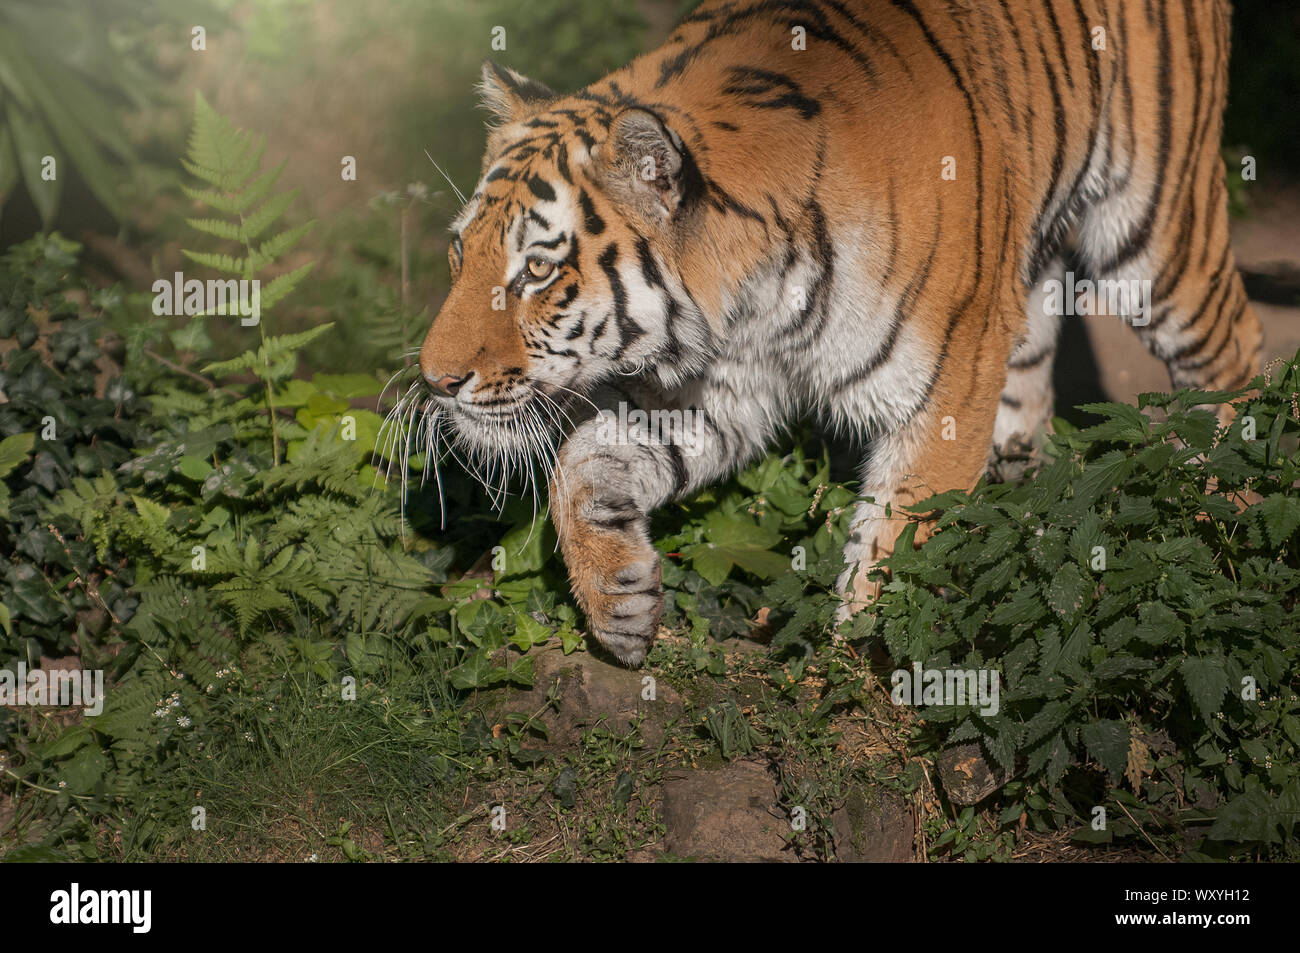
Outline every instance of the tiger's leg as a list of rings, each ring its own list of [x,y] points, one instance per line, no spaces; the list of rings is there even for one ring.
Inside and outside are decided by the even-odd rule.
[[[1245,386],[1259,371],[1262,342],[1261,324],[1247,296],[1230,247],[1221,163],[1216,154],[1210,163],[1215,171],[1202,186],[1209,195],[1210,226],[1193,235],[1182,234],[1180,223],[1187,215],[1167,212],[1139,254],[1117,265],[1112,263],[1126,255],[1125,246],[1111,239],[1115,231],[1100,208],[1085,219],[1080,233],[1090,244],[1099,290],[1107,280],[1121,282],[1147,300],[1145,306],[1128,308],[1139,313],[1125,315],[1149,351],[1166,363],[1174,389],[1189,387],[1207,390],[1229,390]],[[1223,407],[1220,418],[1226,423],[1232,414]],[[1184,196],[1184,202],[1203,201]]]
[[[1042,282],[1030,291],[1026,311],[1027,318],[1024,333],[1012,350],[1007,366],[1007,381],[1000,398],[993,434],[993,453],[990,463],[990,474],[1009,479],[1018,461],[1029,461],[1040,447],[1053,413],[1054,395],[1052,381],[1061,317],[1048,308],[1044,282],[1064,277],[1064,262],[1057,258],[1045,269]]]
[[[1226,5],[1169,5],[1160,14],[1171,19],[1169,35],[1184,43],[1187,36],[1207,37],[1200,55],[1208,68],[1194,76],[1176,76],[1175,95],[1165,103],[1159,99],[1158,69],[1170,59],[1167,39],[1153,34],[1136,13],[1130,13],[1127,69],[1133,73],[1131,96],[1114,97],[1109,124],[1116,130],[1129,130],[1154,115],[1165,128],[1160,136],[1113,133],[1114,159],[1100,200],[1090,204],[1076,227],[1079,247],[1089,279],[1125,283],[1144,297],[1142,313],[1127,317],[1149,350],[1167,364],[1174,388],[1232,389],[1243,386],[1258,372],[1262,339],[1260,323],[1247,297],[1231,251],[1224,164],[1219,149],[1227,81],[1228,33]],[[1188,12],[1206,21],[1197,25],[1183,22]],[[1200,95],[1190,92],[1199,83]]]
[[[654,639],[662,616],[661,560],[648,535],[648,515],[660,504],[732,472],[761,450],[766,437],[763,407],[779,405],[749,391],[743,406],[737,401],[742,388],[702,382],[665,400],[657,396],[638,401],[643,409],[678,410],[678,416],[667,415],[667,432],[649,440],[637,436],[628,406],[621,415],[615,410],[582,423],[562,445],[550,487],[551,510],[575,597],[587,616],[588,630],[597,642],[626,665],[640,666]]]
[[[838,581],[838,590],[846,598],[838,614],[841,622],[878,597],[881,583],[870,578],[870,568],[893,554],[898,537],[909,521],[919,523],[914,542],[920,544],[929,534],[929,523],[898,511],[939,492],[973,487],[987,465],[1010,348],[1010,334],[984,334],[982,320],[961,321],[952,340],[948,359],[940,362],[929,400],[908,421],[873,440],[862,470],[861,494],[872,499],[856,506],[844,554],[846,566]],[[1024,309],[1023,298],[1015,304]]]

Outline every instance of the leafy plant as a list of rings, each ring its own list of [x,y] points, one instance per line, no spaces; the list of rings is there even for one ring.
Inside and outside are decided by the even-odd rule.
[[[117,186],[122,164],[138,162],[120,119],[127,105],[139,107],[158,99],[161,87],[146,65],[150,60],[144,40],[161,22],[178,31],[201,16],[201,21],[215,26],[214,9],[203,0],[188,0],[184,6],[161,0],[107,0],[89,7],[74,0],[8,0],[0,10],[0,209],[21,181],[47,229],[56,218],[69,165],[74,168],[96,199],[119,221],[125,217]],[[56,161],[52,171],[46,165],[47,155]]]
[[[244,255],[185,250],[184,254],[193,262],[248,282],[261,281],[259,276],[302,240],[315,224],[313,220],[262,238],[280,220],[298,193],[296,189],[274,195],[270,193],[286,164],[264,172],[260,171],[266,138],[239,130],[209,106],[201,93],[196,93],[195,116],[187,158],[181,161],[189,173],[206,184],[206,188],[183,187],[189,197],[223,214],[225,218],[191,218],[186,221],[196,230],[239,245]],[[296,335],[267,338],[262,316],[298,286],[315,265],[309,261],[270,280],[264,289],[254,292],[255,308],[261,310],[257,321],[261,348],[205,367],[204,373],[222,375],[247,370],[263,380],[271,430],[273,463],[280,462],[280,440],[274,397],[275,385],[290,379],[296,367],[295,352],[331,327],[325,324]]]
[[[1088,821],[1095,806],[1108,807],[1109,823],[1101,832],[1084,825],[1079,838],[1108,841],[1137,834],[1168,839],[1177,850],[1188,837],[1193,856],[1275,848],[1292,841],[1300,814],[1300,722],[1296,662],[1300,647],[1300,490],[1299,415],[1300,365],[1294,360],[1254,383],[1259,392],[1143,394],[1137,407],[1111,403],[1085,406],[1103,421],[1077,432],[1058,420],[1049,463],[1023,484],[980,485],[972,494],[946,493],[919,504],[918,511],[939,510],[938,531],[921,549],[900,544],[877,610],[854,621],[852,637],[881,639],[899,666],[920,662],[925,668],[996,669],[1003,683],[998,714],[982,715],[972,706],[928,706],[917,742],[926,750],[975,741],[1005,777],[1005,813],[1044,829]],[[1225,432],[1202,405],[1236,400],[1239,417]]]

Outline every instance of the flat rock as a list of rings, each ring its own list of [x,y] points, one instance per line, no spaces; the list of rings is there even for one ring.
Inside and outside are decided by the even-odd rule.
[[[677,857],[719,862],[792,862],[798,859],[784,847],[791,828],[779,804],[776,783],[764,765],[750,761],[736,761],[716,769],[699,770],[667,781],[662,788],[662,814],[665,827],[664,850]]]
[[[903,863],[911,861],[915,834],[914,821],[905,803],[897,796],[886,791],[871,790],[862,793],[853,792],[844,805],[831,816],[836,858],[843,863]]]
[[[546,727],[552,744],[569,744],[577,741],[584,731],[602,722],[611,730],[626,731],[638,717],[642,718],[642,736],[648,745],[658,745],[668,722],[683,715],[685,707],[682,697],[663,680],[644,670],[630,670],[601,660],[585,652],[575,652],[565,657],[558,644],[535,648],[528,653],[533,657],[534,685],[529,691],[510,690],[503,701],[502,710],[530,714],[542,712],[537,719]],[[547,706],[547,698],[555,690],[557,707]]]

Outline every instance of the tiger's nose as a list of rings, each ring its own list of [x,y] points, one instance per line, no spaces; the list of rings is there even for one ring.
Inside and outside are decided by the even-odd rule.
[[[436,378],[430,374],[426,374],[426,379],[435,391],[445,396],[454,397],[469,379],[473,376],[472,372],[459,378],[448,374]]]

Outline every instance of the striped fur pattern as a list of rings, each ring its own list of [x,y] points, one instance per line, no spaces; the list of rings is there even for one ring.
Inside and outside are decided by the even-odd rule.
[[[1225,0],[708,0],[689,15],[663,46],[582,91],[564,96],[489,62],[484,68],[483,94],[494,115],[480,180],[452,227],[452,288],[424,343],[419,362],[457,448],[487,458],[529,447],[525,419],[561,422],[549,466],[551,509],[575,592],[595,639],[625,664],[640,664],[657,631],[662,605],[659,558],[647,534],[647,515],[663,503],[723,478],[759,455],[782,427],[805,415],[865,439],[861,492],[842,580],[846,615],[875,597],[865,569],[890,553],[905,518],[894,507],[977,481],[994,445],[1032,438],[1049,420],[1056,331],[1064,319],[1045,312],[1046,283],[1070,267],[1078,277],[1150,281],[1150,322],[1135,329],[1149,350],[1167,362],[1174,385],[1227,388],[1245,384],[1257,370],[1261,337],[1230,253],[1220,133],[1227,78],[1229,10]],[[674,440],[613,439],[596,411],[620,404],[648,409],[698,411],[702,424],[695,453]]]

